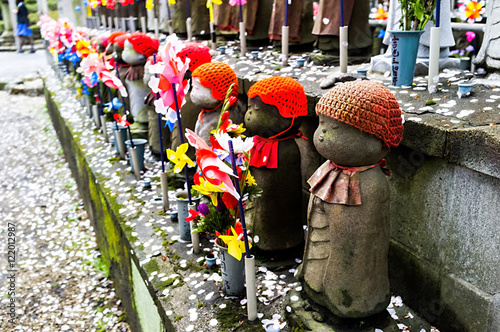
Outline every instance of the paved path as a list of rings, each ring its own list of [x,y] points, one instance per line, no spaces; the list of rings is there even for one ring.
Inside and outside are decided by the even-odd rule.
[[[35,53],[30,53],[26,52],[21,54],[20,53],[6,52],[0,52],[0,80],[5,81],[13,79],[20,79],[26,75],[33,74],[38,70],[47,65],[47,61],[46,52],[42,50],[39,50]]]
[[[125,317],[97,248],[93,231],[67,164],[62,154],[62,150],[45,108],[44,97],[29,97],[21,95],[12,95],[0,90],[0,184],[0,331],[41,331],[45,332],[66,331],[129,331],[128,324],[121,322]],[[15,71],[27,75],[30,71],[23,68]],[[16,59],[8,58],[8,63],[16,63]],[[0,79],[4,77],[3,67],[0,71]],[[30,66],[38,61],[34,59]]]

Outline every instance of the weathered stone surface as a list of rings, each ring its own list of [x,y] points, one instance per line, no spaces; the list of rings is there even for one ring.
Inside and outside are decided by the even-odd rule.
[[[498,166],[500,163],[500,126],[489,126],[461,129],[463,130],[453,130],[448,135],[446,150],[446,156],[452,162],[495,177],[500,179],[500,170]]]
[[[302,292],[292,291],[285,299],[285,306],[291,309],[284,312],[286,318],[289,324],[292,328],[302,332],[308,331],[321,332],[374,332],[378,330],[385,332],[398,332],[399,329],[395,321],[386,313],[362,320],[343,320],[331,315],[325,308],[316,305],[307,298],[307,295]],[[293,296],[294,300],[290,300]]]
[[[486,10],[488,19],[486,23],[485,33],[481,47],[474,61],[475,64],[486,64],[489,68],[500,69],[500,29],[498,29],[500,22],[499,20],[500,16],[500,1],[494,0],[489,2]]]
[[[311,195],[308,211],[308,233],[302,270],[305,290],[312,300],[328,308],[331,312],[340,317],[351,318],[367,317],[382,312],[390,300],[387,256],[389,247],[389,186],[379,166],[359,173],[359,181],[362,204],[353,206],[325,202],[315,195]],[[354,166],[372,165],[378,162],[387,152],[379,139],[356,128],[324,115],[320,115],[320,124],[314,135],[314,144],[319,153],[327,159],[339,165]]]
[[[448,276],[444,276],[442,280],[441,295],[442,300],[441,305],[442,312],[438,320],[443,332],[462,331],[492,331],[492,328],[498,328],[490,325],[493,309],[493,301],[492,297],[472,285],[457,278],[453,274]]]
[[[412,303],[412,307],[423,317],[427,320],[435,323],[437,319],[442,313],[442,309],[440,303],[441,281],[441,276],[440,269],[436,267],[435,263],[428,262],[420,258],[420,254],[415,250],[404,245],[393,238],[391,241],[389,253],[389,273],[391,286],[391,290],[395,292]]]
[[[301,157],[299,149],[294,138],[278,141],[278,168],[256,167],[249,167],[259,187],[263,190],[262,196],[247,204],[247,218],[249,227],[255,235],[259,235],[259,242],[255,244],[259,249],[266,251],[280,251],[295,248],[303,244],[304,238],[302,224],[302,180],[300,166]],[[245,125],[250,135],[258,135],[265,138],[271,137],[281,133],[277,138],[290,136],[297,132],[300,125],[300,119],[294,119],[294,126],[290,128],[291,119],[282,117],[275,106],[264,104],[258,96],[249,101],[249,107],[245,117]]]

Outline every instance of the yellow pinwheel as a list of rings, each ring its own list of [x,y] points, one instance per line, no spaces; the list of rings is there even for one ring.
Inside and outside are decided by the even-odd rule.
[[[213,5],[214,4],[220,5],[222,4],[222,0],[207,0],[206,6],[209,10],[209,12],[210,22],[214,23]]]
[[[167,158],[173,163],[174,163],[174,173],[178,173],[182,171],[182,170],[185,166],[187,164],[194,167],[194,163],[185,153],[187,152],[188,148],[188,143],[184,143],[179,146],[175,152],[173,150],[169,149],[166,150],[167,154]]]
[[[154,5],[154,1],[152,0],[146,0],[145,8],[150,11],[151,10],[153,9]]]
[[[231,227],[232,235],[221,235],[217,236],[228,246],[228,253],[235,258],[240,261],[243,255],[246,251],[245,246],[243,239],[243,233],[238,234],[234,228],[235,227]],[[249,248],[251,248],[251,244],[249,242]]]
[[[227,191],[225,186],[223,182],[219,185],[215,185],[211,183],[202,176],[199,176],[199,174],[196,174],[194,179],[195,184],[191,188],[199,192],[203,195],[210,196],[212,202],[214,206],[217,206],[218,200],[217,192],[218,193]]]
[[[176,3],[176,1],[174,0],[168,0],[168,5],[175,5]]]

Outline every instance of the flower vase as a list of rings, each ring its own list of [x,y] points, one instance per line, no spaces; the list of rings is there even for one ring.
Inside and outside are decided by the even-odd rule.
[[[223,247],[216,243],[216,245],[219,249],[221,265],[221,269],[223,282],[223,290],[226,295],[231,296],[235,296],[239,295],[244,291],[245,275],[245,265],[243,257],[239,261],[228,253],[228,248]]]
[[[460,69],[463,70],[469,70],[470,58],[471,57],[461,57],[460,60]]]
[[[415,68],[420,37],[424,31],[387,31],[391,34],[392,60],[391,71],[392,81],[392,85],[397,86],[411,86],[413,82]]]
[[[142,171],[144,168],[144,152],[147,141],[146,139],[133,139],[134,147],[136,148],[138,161],[139,171]],[[130,152],[131,144],[131,142],[132,141],[128,140],[124,142],[129,150],[130,162],[133,174],[135,172],[134,163],[132,159],[132,156]]]
[[[125,141],[127,137],[127,128],[122,126],[115,123],[113,123],[112,126],[114,138],[114,143],[116,154],[120,154],[120,149],[124,149],[122,150],[125,151]],[[120,135],[121,140],[122,141],[117,139],[117,135]],[[121,148],[119,145],[121,141],[121,144]]]
[[[189,203],[187,193],[186,191],[182,191],[175,194],[176,197],[178,214],[179,239],[180,242],[191,242],[191,231],[189,222],[186,221],[186,219],[189,215],[188,211],[189,207],[188,208]],[[195,198],[192,197],[192,203],[197,205],[199,201],[199,197]]]

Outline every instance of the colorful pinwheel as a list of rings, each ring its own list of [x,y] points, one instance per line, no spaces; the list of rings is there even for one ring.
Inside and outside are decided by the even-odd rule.
[[[114,114],[113,117],[116,121],[119,124],[124,127],[126,127],[130,126],[130,124],[127,120],[125,116],[121,116],[120,114]]]
[[[231,227],[231,234],[225,235],[219,234],[221,233],[216,232],[217,236],[228,246],[228,253],[232,256],[238,260],[241,260],[242,256],[246,251],[245,244],[242,240],[243,236],[243,231],[242,226],[240,222],[236,222],[235,227]],[[251,244],[249,242],[249,248],[251,248]]]
[[[239,5],[244,5],[248,2],[245,0],[229,0],[229,4],[232,6]]]
[[[107,70],[102,70],[99,75],[103,83],[107,86],[111,88],[117,89],[119,90],[122,97],[127,97],[128,95],[127,91],[120,79],[119,79],[108,70],[106,69]]]
[[[109,109],[107,110],[117,110],[123,106],[123,105],[119,100],[117,97],[114,97],[111,102],[105,104],[103,105]]]
[[[167,157],[174,165],[174,173],[178,173],[182,171],[182,170],[185,166],[187,164],[193,167],[195,166],[194,163],[186,154],[187,151],[189,146],[188,143],[184,143],[179,146],[176,151],[170,150],[172,149],[167,149]]]
[[[165,115],[168,127],[172,130],[177,120],[176,109],[176,98],[179,109],[182,106],[188,86],[184,76],[186,71],[189,67],[189,58],[184,61],[177,56],[177,50],[180,49],[180,42],[174,38],[170,38],[168,42],[164,53],[161,57],[162,61],[149,67],[150,72],[153,74],[148,84],[152,92],[160,95],[163,106],[157,101],[155,104],[157,113]],[[175,94],[173,86],[175,84]]]
[[[210,22],[214,22],[213,5],[213,4],[220,5],[222,4],[222,0],[207,0],[206,5],[206,6],[209,10],[209,14]]]
[[[241,196],[238,194],[230,177],[233,173],[232,168],[218,158],[218,155],[208,147],[208,145],[200,137],[190,130],[186,128],[186,136],[190,145],[196,148],[197,163],[206,180],[211,183],[211,184],[220,188],[222,183],[224,186],[224,192],[228,192],[238,200]]]

